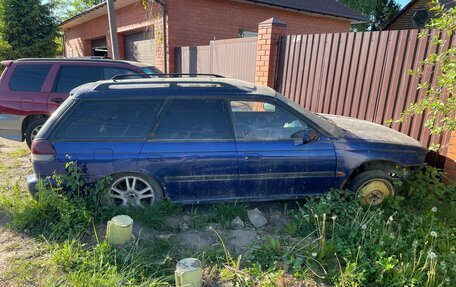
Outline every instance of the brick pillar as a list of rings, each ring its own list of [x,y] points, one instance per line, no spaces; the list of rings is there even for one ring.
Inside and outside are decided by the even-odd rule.
[[[256,84],[267,86],[274,88],[274,84],[276,76],[276,68],[278,60],[278,55],[279,37],[286,34],[287,25],[281,21],[275,18],[271,18],[259,24],[256,67]]]
[[[444,170],[449,180],[456,180],[456,131],[452,131],[449,137],[449,141],[447,144],[447,150],[445,154],[446,159],[445,163]]]
[[[161,10],[159,13],[160,17],[156,17],[154,23],[155,43],[155,67],[164,72],[164,47],[163,20],[161,16],[162,15]],[[174,68],[173,66],[173,57],[174,59],[173,47],[169,47],[171,42],[170,39],[169,26],[168,21],[169,23],[169,16],[167,12],[167,56],[168,72],[172,73]]]

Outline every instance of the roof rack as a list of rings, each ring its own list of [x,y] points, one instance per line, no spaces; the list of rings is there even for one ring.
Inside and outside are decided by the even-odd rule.
[[[62,58],[23,58],[15,60],[21,62],[23,61],[34,62],[39,62],[43,61],[48,62],[69,61],[80,62],[102,62],[119,63],[128,64],[128,61],[122,60],[115,60],[108,58],[100,58],[96,56],[91,56],[89,57],[82,57]]]
[[[217,74],[207,74],[185,73],[180,73],[154,74],[138,73],[134,73],[132,74],[123,74],[117,75],[111,78],[111,80],[114,80],[133,79],[136,77],[147,78],[185,78],[183,77],[190,78],[223,78],[225,77]]]

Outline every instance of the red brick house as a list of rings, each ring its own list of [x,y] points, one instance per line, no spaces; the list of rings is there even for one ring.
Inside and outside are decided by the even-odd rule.
[[[163,37],[163,29],[162,6],[156,0],[145,9],[140,0],[117,0],[115,4],[120,53],[121,59],[136,60],[153,64],[163,71],[164,63],[164,47],[167,47],[167,62],[172,72],[174,61],[174,48],[179,46],[206,45],[210,40],[234,38],[241,36],[255,36],[260,22],[275,16],[288,24],[287,33],[292,34],[348,32],[351,24],[365,22],[366,18],[339,3],[335,0],[184,0],[160,0],[166,6],[167,37]],[[110,49],[107,10],[106,3],[101,3],[74,17],[63,22],[60,26],[64,32],[65,56],[69,57],[99,55],[105,53],[111,54]]]
[[[382,30],[396,30],[415,29],[424,28],[429,21],[433,14],[429,9],[431,5],[432,0],[411,0],[408,4],[401,9],[398,13]],[[440,0],[440,3],[446,8],[454,7],[456,4],[455,0]]]

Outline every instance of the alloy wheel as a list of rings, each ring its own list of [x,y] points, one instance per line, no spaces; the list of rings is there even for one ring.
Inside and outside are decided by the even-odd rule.
[[[118,179],[112,184],[110,190],[109,195],[109,199],[112,204],[117,205],[126,206],[141,207],[152,206],[155,202],[155,195],[153,187],[145,180],[139,177],[135,176],[126,176]]]
[[[31,140],[33,141],[42,127],[42,125],[38,125],[40,126],[37,126],[32,130],[31,135]]]

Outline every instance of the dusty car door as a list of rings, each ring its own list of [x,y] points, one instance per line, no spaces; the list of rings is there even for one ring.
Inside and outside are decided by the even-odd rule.
[[[322,136],[308,142],[303,142],[303,135],[311,131],[305,119],[273,100],[238,99],[230,101],[229,105],[235,133],[239,164],[239,188],[237,194],[237,198],[256,199],[291,198],[311,194],[323,192],[330,188],[334,181],[336,166],[336,158],[334,148],[330,139]]]
[[[112,98],[108,100],[103,99],[94,99],[82,100],[56,129],[53,135],[52,141],[58,156],[57,160],[63,163],[70,161],[77,161],[82,166],[87,181],[92,182],[108,175],[139,171],[137,165],[138,156],[150,130],[152,124],[165,100],[159,99],[137,99],[133,98],[125,99]]]
[[[140,155],[138,163],[140,167],[156,177],[166,189],[166,193],[173,201],[185,203],[216,200],[232,199],[235,195],[238,173],[238,163],[235,145],[225,106],[223,100],[214,98],[186,98],[170,99],[165,108],[159,117],[158,122],[149,140],[145,143]]]

